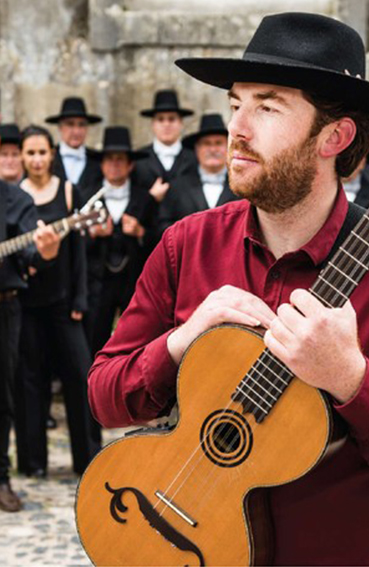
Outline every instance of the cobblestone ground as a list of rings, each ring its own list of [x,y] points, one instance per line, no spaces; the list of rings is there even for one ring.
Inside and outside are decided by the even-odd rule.
[[[44,480],[29,479],[13,472],[12,479],[12,487],[20,496],[25,508],[19,513],[6,513],[0,510],[0,567],[58,566],[63,567],[76,567],[92,565],[80,543],[75,526],[74,511],[74,502],[78,479],[72,471],[68,435],[65,422],[65,415],[63,403],[53,403],[52,413],[58,420],[58,428],[49,432],[49,470],[48,479]],[[103,435],[105,444],[122,436],[122,430],[104,430]],[[11,447],[12,462],[15,463],[14,436]]]

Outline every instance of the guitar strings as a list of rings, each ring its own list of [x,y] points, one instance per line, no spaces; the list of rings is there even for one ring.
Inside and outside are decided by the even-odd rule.
[[[348,268],[351,268],[351,276],[355,279],[355,272],[363,268],[367,270],[368,268],[362,264],[359,264],[357,260],[347,255],[345,256],[341,246],[340,249],[335,256],[342,252],[339,261],[345,265],[339,267],[342,267],[343,271]],[[357,253],[361,254],[361,259],[363,262],[367,261],[369,254],[369,244],[365,241],[357,243],[357,234],[352,233],[348,236],[346,247],[350,247],[350,240],[357,245]],[[333,297],[331,298],[331,302],[340,301],[342,296],[340,295],[339,291],[335,289],[331,290],[327,281],[321,279],[316,280],[316,284],[311,291],[315,294],[315,288],[317,290],[318,285],[323,288],[325,287],[326,291],[331,292],[333,291]],[[187,461],[182,467],[165,491],[166,495],[179,478],[186,468],[195,457],[196,453],[201,449],[201,444],[199,444],[192,453]],[[200,456],[197,462],[192,463],[192,469],[188,471],[185,477],[175,491],[171,498],[175,497],[198,465],[205,456],[202,450]],[[351,287],[355,288],[358,283],[352,281],[345,275],[338,272],[338,275],[334,276],[330,281],[338,282],[341,277],[346,278],[344,284],[348,283],[350,291],[345,292],[345,296],[350,294],[352,292]],[[327,274],[327,280],[329,275],[329,271],[334,272],[336,271],[334,265],[329,265],[323,273]],[[215,466],[212,470],[213,474],[209,475],[203,479],[203,484],[209,486],[210,475],[211,477],[215,473]],[[226,413],[232,403],[232,398],[221,415],[218,417],[218,423]],[[274,384],[269,382],[263,372],[260,372],[264,379],[274,388]],[[271,355],[271,363],[275,362],[279,365],[279,361]],[[251,366],[250,372],[258,364],[260,364],[260,356],[252,368]],[[218,435],[220,436],[227,424],[221,426]],[[169,506],[164,505],[161,516]],[[231,440],[231,443],[237,439],[237,433]],[[241,408],[243,403],[241,401],[236,407]],[[253,431],[258,424],[257,421],[251,430]],[[229,434],[229,431],[226,435],[225,440],[227,441]],[[272,395],[268,385],[268,394]],[[161,503],[158,503],[154,508],[158,507]],[[253,391],[249,384],[246,385]],[[242,381],[247,378],[247,374]],[[366,252],[362,253],[363,248]],[[360,277],[363,274],[359,273]],[[359,226],[355,229],[358,230]],[[365,215],[368,220],[369,218]],[[231,433],[232,429],[229,430]]]

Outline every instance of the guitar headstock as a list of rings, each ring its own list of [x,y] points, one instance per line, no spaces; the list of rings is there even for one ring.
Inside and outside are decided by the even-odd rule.
[[[83,230],[91,227],[97,224],[102,224],[106,221],[108,214],[101,201],[96,201],[91,209],[87,212],[77,212],[72,215],[68,219],[69,228],[76,231]]]

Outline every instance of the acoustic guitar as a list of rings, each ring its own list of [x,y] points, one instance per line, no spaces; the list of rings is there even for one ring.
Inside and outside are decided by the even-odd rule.
[[[90,464],[79,484],[76,505],[77,525],[81,541],[93,564],[100,566],[233,566],[267,564],[257,540],[257,532],[253,523],[251,502],[254,494],[265,488],[292,482],[312,470],[323,457],[329,443],[332,428],[330,410],[322,392],[303,383],[265,347],[259,330],[231,325],[222,325],[203,334],[189,347],[180,366],[178,380],[179,421],[174,430],[164,433],[135,434],[106,446]],[[342,307],[369,268],[369,217],[366,213],[318,277],[310,292],[328,307]]]
[[[70,231],[80,231],[97,224],[101,224],[105,222],[107,217],[106,209],[103,208],[101,203],[96,203],[94,207],[90,210],[85,212],[77,212],[65,218],[60,219],[50,224],[53,229],[57,233],[63,238],[67,236]],[[33,244],[33,240],[36,229],[7,240],[0,243],[0,261],[6,257],[11,255]]]

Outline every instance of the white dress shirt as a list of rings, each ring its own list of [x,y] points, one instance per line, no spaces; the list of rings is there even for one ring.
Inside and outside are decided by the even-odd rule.
[[[174,163],[175,159],[180,152],[182,148],[182,144],[180,140],[171,145],[165,145],[155,138],[153,144],[153,149],[158,158],[161,162],[165,170],[168,171],[171,169]]]
[[[77,184],[86,165],[87,159],[85,146],[80,146],[78,149],[72,148],[65,143],[66,142],[61,141],[59,146],[59,150],[66,174],[68,180],[73,184]]]
[[[207,172],[199,166],[199,172],[200,178],[202,182],[202,186],[204,195],[209,208],[214,208],[218,202],[221,194],[223,192],[227,169],[225,168],[219,172],[214,174]]]
[[[115,224],[119,223],[122,216],[128,205],[130,199],[131,187],[130,179],[128,179],[123,185],[119,186],[114,186],[110,184],[107,180],[104,180],[103,185],[107,190],[104,195],[106,206],[112,219]]]
[[[355,199],[361,187],[361,175],[359,174],[352,180],[348,182],[344,182],[343,185],[344,190],[348,201],[353,202]]]

